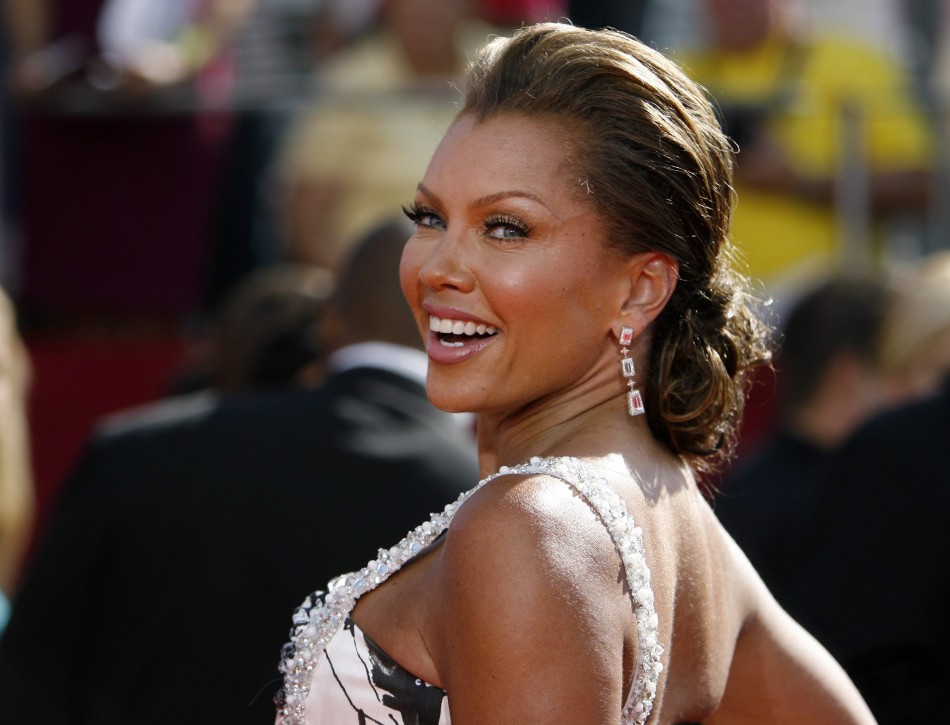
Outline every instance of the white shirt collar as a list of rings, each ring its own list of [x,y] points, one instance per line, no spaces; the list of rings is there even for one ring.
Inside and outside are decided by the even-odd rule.
[[[328,359],[328,365],[332,373],[339,373],[356,367],[371,367],[390,371],[424,385],[426,378],[428,358],[424,352],[411,348],[390,343],[371,341],[346,346],[332,353]]]

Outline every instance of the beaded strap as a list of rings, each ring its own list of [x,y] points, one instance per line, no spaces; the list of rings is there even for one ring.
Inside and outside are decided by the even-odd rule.
[[[658,619],[655,611],[650,572],[645,559],[641,530],[627,511],[624,502],[609,486],[605,478],[575,458],[534,458],[526,464],[510,467],[505,466],[482,480],[439,513],[433,513],[427,521],[413,530],[394,547],[378,550],[378,556],[359,571],[337,577],[329,582],[326,592],[319,591],[309,596],[293,615],[290,642],[283,646],[279,670],[284,674],[284,687],[275,697],[280,725],[305,725],[305,707],[314,668],[326,647],[339,630],[360,596],[377,587],[428,546],[448,527],[458,509],[469,497],[498,476],[518,474],[546,474],[562,479],[580,493],[603,521],[622,559],[638,624],[639,645],[635,675],[622,714],[621,725],[643,725],[650,715],[660,674],[664,649],[658,640]]]

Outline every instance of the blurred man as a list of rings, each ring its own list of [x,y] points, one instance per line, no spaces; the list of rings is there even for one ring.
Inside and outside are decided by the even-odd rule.
[[[717,516],[745,552],[779,602],[788,606],[788,593],[802,566],[801,540],[816,515],[815,507],[831,453],[852,431],[886,404],[884,380],[875,358],[877,338],[889,297],[887,287],[879,281],[839,278],[819,285],[796,304],[784,325],[780,351],[777,358],[778,428],[759,449],[737,463],[725,480],[715,508]]]
[[[950,515],[950,382],[947,377],[939,393],[880,415],[858,431],[833,457],[817,508],[818,519],[800,544],[808,561],[794,587],[793,602],[801,622],[821,640],[848,671],[881,725],[927,725],[950,722],[950,705],[947,698],[950,670],[946,655],[950,639],[950,544],[946,533]]]
[[[426,360],[415,324],[398,288],[398,259],[409,232],[403,223],[376,230],[356,249],[339,281],[334,303],[336,349],[329,360],[330,376],[318,389],[220,400],[198,395],[177,406],[161,405],[111,421],[98,431],[66,489],[34,563],[28,573],[0,645],[0,709],[4,723],[80,724],[259,723],[273,720],[272,696],[279,686],[276,666],[294,607],[337,572],[358,569],[374,556],[378,542],[397,541],[413,526],[478,481],[474,445],[469,433],[427,401],[424,390]]]
[[[802,621],[844,665],[882,725],[919,725],[950,722],[950,708],[946,695],[950,672],[945,653],[950,642],[950,547],[945,532],[950,519],[950,289],[950,251],[924,257],[903,278],[882,327],[878,356],[891,394],[905,405],[879,415],[857,430],[830,458],[815,506],[815,519],[798,546],[804,564],[792,587],[790,603]]]

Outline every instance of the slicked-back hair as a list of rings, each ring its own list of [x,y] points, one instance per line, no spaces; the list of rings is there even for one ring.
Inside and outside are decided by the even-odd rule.
[[[655,435],[698,470],[709,470],[730,454],[745,400],[745,387],[751,368],[769,359],[768,329],[757,314],[744,277],[736,273],[734,251],[728,237],[733,192],[731,184],[734,153],[702,88],[689,79],[671,60],[623,32],[608,30],[592,31],[564,24],[543,23],[491,41],[472,62],[462,114],[481,120],[503,113],[558,120],[577,140],[569,165],[573,181],[598,212],[610,244],[627,255],[650,251],[660,252],[679,263],[679,280],[669,303],[653,324],[646,382],[642,384],[649,423]]]

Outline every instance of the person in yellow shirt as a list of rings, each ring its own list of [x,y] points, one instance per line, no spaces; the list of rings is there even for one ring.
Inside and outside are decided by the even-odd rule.
[[[708,47],[674,55],[689,74],[707,88],[718,106],[728,133],[739,147],[736,180],[737,199],[731,235],[745,256],[749,272],[772,290],[795,288],[799,282],[839,267],[870,265],[879,253],[881,223],[896,214],[922,214],[930,197],[933,140],[926,116],[914,98],[910,79],[895,58],[856,37],[819,32],[807,33],[797,19],[794,0],[703,0],[709,37]]]

